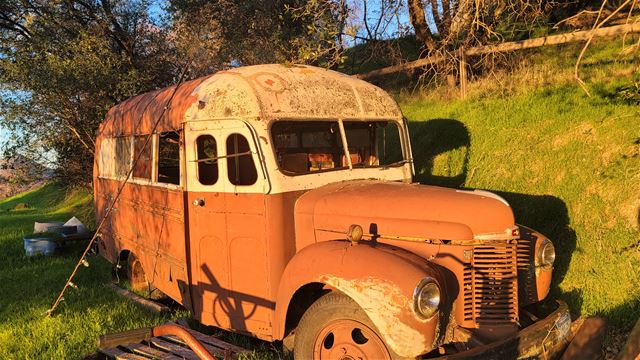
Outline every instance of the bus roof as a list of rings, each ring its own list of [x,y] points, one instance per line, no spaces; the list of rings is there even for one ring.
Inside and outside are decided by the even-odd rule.
[[[183,122],[218,119],[243,119],[261,121],[269,121],[275,119],[301,119],[306,120],[327,119],[385,120],[400,119],[401,113],[395,101],[383,90],[366,82],[341,73],[321,68],[303,65],[290,66],[271,64],[235,68],[185,82],[178,87],[170,104],[168,104],[176,86],[142,94],[129,99],[111,108],[100,128],[100,136],[118,136],[150,133],[155,122],[162,113],[164,107],[169,105],[158,125],[157,132],[180,129]]]

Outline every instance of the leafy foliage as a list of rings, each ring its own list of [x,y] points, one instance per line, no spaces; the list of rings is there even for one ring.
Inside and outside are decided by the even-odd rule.
[[[19,153],[57,163],[57,175],[62,179],[72,182],[87,180],[92,168],[93,139],[97,126],[110,106],[144,90],[168,84],[172,81],[176,66],[171,47],[165,40],[168,32],[153,25],[148,16],[147,2],[103,1],[6,1],[0,8],[0,40],[0,79],[6,94],[0,104],[0,122],[15,135],[10,146],[5,149],[8,155],[15,156]]]
[[[333,56],[338,23],[334,21],[332,2],[308,2],[289,0],[270,2],[201,1],[175,0],[169,4],[161,20],[151,19],[150,1],[100,0],[39,0],[27,1],[9,0],[0,4],[0,90],[0,125],[12,132],[12,139],[4,149],[6,158],[20,154],[55,167],[57,178],[69,183],[89,183],[93,161],[94,136],[98,126],[110,107],[136,94],[166,86],[175,82],[184,65],[191,60],[192,65],[187,77],[194,77],[232,66],[270,62],[316,62]]]

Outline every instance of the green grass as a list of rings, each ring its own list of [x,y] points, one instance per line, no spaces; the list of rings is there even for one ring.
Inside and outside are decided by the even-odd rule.
[[[582,72],[592,96],[588,98],[572,79],[577,46],[545,49],[525,59],[527,67],[518,72],[479,80],[470,85],[470,96],[464,100],[457,99],[445,89],[423,94],[399,95],[402,110],[410,121],[418,181],[446,186],[487,189],[502,195],[511,203],[519,223],[536,228],[554,240],[558,253],[552,295],[566,300],[575,314],[604,316],[615,326],[628,330],[640,316],[640,106],[624,102],[617,94],[620,88],[638,80],[639,55],[618,56],[619,42],[595,44],[585,59]]]
[[[107,333],[158,324],[169,319],[170,315],[159,316],[143,310],[103,286],[111,280],[110,264],[94,256],[89,257],[90,268],[82,267],[74,281],[78,286],[77,290],[71,288],[65,293],[65,298],[52,317],[45,317],[44,313],[49,309],[84,249],[84,244],[68,245],[56,256],[27,258],[24,254],[22,236],[32,233],[34,221],[67,221],[73,214],[89,225],[93,225],[91,194],[83,190],[67,190],[55,185],[49,184],[41,188],[0,201],[0,359],[56,359],[77,358],[95,351],[97,336]],[[10,210],[20,203],[29,204],[29,209],[16,211]]]

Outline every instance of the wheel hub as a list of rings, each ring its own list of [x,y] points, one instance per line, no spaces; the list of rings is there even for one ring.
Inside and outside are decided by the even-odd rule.
[[[348,319],[340,319],[329,323],[318,333],[314,346],[314,359],[349,360],[375,360],[390,359],[389,354],[383,342],[374,331],[367,326],[357,321]]]

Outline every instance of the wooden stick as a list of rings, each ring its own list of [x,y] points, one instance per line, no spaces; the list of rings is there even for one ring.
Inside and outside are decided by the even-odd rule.
[[[467,80],[466,55],[463,47],[460,50],[459,68],[460,86],[460,95],[463,100],[466,98],[467,88]]]

